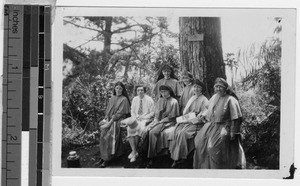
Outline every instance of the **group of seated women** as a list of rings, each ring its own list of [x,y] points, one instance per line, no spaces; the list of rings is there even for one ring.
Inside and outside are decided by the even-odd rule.
[[[122,124],[127,126],[127,137],[132,151],[128,156],[129,162],[135,162],[139,155],[138,150],[138,146],[139,140],[145,141],[147,148],[147,157],[149,161],[147,167],[152,167],[154,157],[169,154],[173,161],[172,168],[176,168],[181,163],[185,161],[190,153],[194,150],[193,163],[193,167],[197,169],[225,169],[244,168],[245,164],[245,159],[243,149],[240,143],[240,127],[242,115],[238,100],[236,96],[230,89],[226,81],[221,78],[217,78],[214,85],[215,93],[209,101],[203,94],[205,91],[205,85],[199,80],[194,80],[192,75],[184,71],[182,79],[185,85],[182,89],[179,81],[174,78],[174,72],[169,66],[165,66],[161,70],[162,75],[156,83],[152,93],[154,100],[146,94],[146,86],[142,85],[136,85],[135,90],[137,94],[133,99],[131,105],[124,84],[120,82],[116,82],[113,92],[113,96],[110,98],[105,117],[100,123],[100,154],[101,158],[100,167],[106,167],[111,159],[122,155],[120,128]]]

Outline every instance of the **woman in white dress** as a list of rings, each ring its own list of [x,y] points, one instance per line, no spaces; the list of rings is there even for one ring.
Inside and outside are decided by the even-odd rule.
[[[134,97],[132,101],[131,112],[131,117],[124,120],[121,122],[127,125],[127,135],[132,151],[127,158],[130,159],[130,162],[135,162],[137,157],[138,157],[137,147],[141,133],[145,130],[146,124],[152,121],[154,116],[154,103],[153,99],[149,96],[145,94],[146,92],[146,87],[143,85],[136,85],[135,90],[137,94],[138,95]]]

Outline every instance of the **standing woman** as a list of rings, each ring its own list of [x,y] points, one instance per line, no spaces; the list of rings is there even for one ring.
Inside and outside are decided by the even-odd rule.
[[[171,157],[174,161],[171,168],[174,168],[185,161],[190,153],[194,150],[194,137],[196,133],[203,125],[203,123],[200,118],[201,114],[207,109],[208,103],[208,99],[201,93],[205,92],[205,85],[199,80],[195,80],[193,84],[193,88],[194,94],[188,101],[186,106],[183,111],[183,115],[185,115],[194,112],[197,117],[186,122],[176,124],[174,132],[170,137],[171,142],[170,143],[170,148],[169,146]]]
[[[158,74],[159,74],[155,85],[153,89],[154,101],[158,101],[158,100],[161,96],[160,92],[159,87],[163,85],[166,85],[170,87],[174,93],[175,97],[175,99],[178,99],[181,95],[182,91],[182,87],[179,82],[177,78],[174,73],[174,71],[169,65],[165,64],[159,69]]]
[[[197,169],[228,169],[245,168],[245,157],[243,149],[240,143],[240,127],[242,119],[242,115],[237,96],[230,90],[226,81],[221,78],[216,78],[214,88],[216,93],[209,101],[209,106],[205,118],[208,121],[198,133],[195,138],[195,149],[193,167]]]
[[[101,130],[100,139],[100,155],[101,159],[99,163],[101,168],[105,168],[110,160],[121,155],[123,149],[121,148],[122,142],[120,131],[120,121],[130,115],[130,103],[127,92],[123,83],[121,82],[117,82],[114,87],[113,94],[109,101],[108,108],[107,106],[105,118],[100,124],[100,132]]]

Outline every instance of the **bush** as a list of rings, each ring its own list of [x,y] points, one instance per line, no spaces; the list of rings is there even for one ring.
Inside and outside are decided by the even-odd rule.
[[[71,129],[73,125],[77,125],[84,129],[88,131],[94,131],[97,127],[98,122],[104,117],[109,95],[110,93],[110,88],[109,84],[110,80],[104,77],[99,77],[93,82],[88,82],[86,77],[80,76],[72,83],[64,89],[63,100],[63,122],[69,126]]]
[[[254,89],[244,90],[240,87],[239,96],[244,119],[242,126],[243,146],[245,151],[246,157],[248,163],[262,168],[273,169],[279,169],[279,155],[280,123],[280,107],[278,107],[267,104],[266,100],[264,100],[263,95],[258,92]]]
[[[99,134],[98,130],[91,132],[87,132],[82,129],[78,128],[74,128],[72,129],[68,127],[68,126],[64,124],[62,130],[62,150],[63,152],[67,152],[73,149],[83,146],[92,145],[98,143],[99,139]]]
[[[106,77],[99,77],[90,79],[89,75],[80,75],[76,80],[64,88],[63,97],[63,109],[62,120],[63,124],[62,139],[62,143],[63,147],[67,147],[73,144],[82,145],[92,143],[96,143],[96,139],[98,134],[98,125],[99,121],[103,119],[105,115],[105,111],[110,93],[110,84],[111,80]]]

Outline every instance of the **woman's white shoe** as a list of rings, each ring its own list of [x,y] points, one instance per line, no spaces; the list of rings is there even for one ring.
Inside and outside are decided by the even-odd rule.
[[[137,156],[138,158],[138,153],[137,153],[134,155],[133,156],[130,160],[131,163],[136,161]]]
[[[131,152],[128,157],[128,159],[129,159],[133,158],[134,154],[135,153]]]

